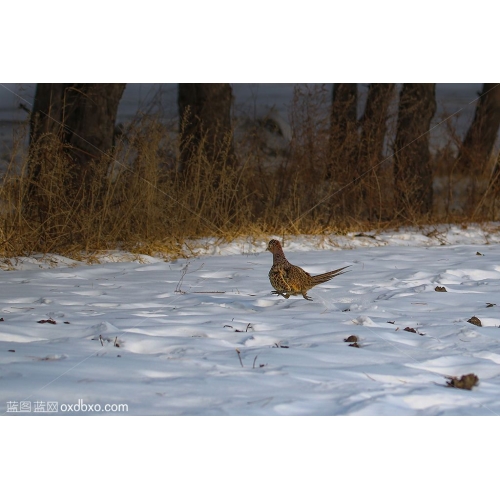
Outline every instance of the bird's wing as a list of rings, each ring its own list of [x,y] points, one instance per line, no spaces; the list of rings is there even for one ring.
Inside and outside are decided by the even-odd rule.
[[[269,276],[271,283],[276,290],[283,291],[291,291],[289,284],[289,274],[288,270],[282,267],[273,267],[270,271]]]

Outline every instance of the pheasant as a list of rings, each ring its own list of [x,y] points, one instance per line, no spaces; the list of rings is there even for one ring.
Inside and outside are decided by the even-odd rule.
[[[278,240],[272,239],[269,243],[267,248],[273,255],[273,264],[269,273],[269,278],[271,285],[276,289],[271,293],[280,295],[287,299],[292,295],[297,295],[301,294],[307,300],[312,300],[307,294],[308,290],[317,285],[326,282],[335,277],[346,272],[341,272],[345,269],[351,266],[346,266],[335,270],[318,275],[312,276],[301,268],[290,263],[285,256],[281,245]]]

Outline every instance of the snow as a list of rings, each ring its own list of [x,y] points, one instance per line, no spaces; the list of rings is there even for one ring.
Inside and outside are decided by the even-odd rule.
[[[188,243],[197,250],[193,258],[167,261],[160,257],[136,256],[117,251],[100,254],[99,263],[89,264],[54,255],[37,255],[2,261],[0,275],[0,413],[5,414],[49,414],[48,403],[57,403],[57,414],[214,415],[496,415],[500,414],[500,225],[448,226],[346,235],[285,238],[284,251],[291,262],[314,274],[350,265],[349,272],[311,290],[312,303],[300,297],[274,297],[267,275],[273,258],[265,249],[268,238],[241,239],[228,244],[212,239]],[[480,383],[470,391],[447,387],[445,377],[457,377],[475,372]],[[355,334],[359,349],[344,339]],[[480,319],[482,327],[467,322],[473,315]],[[30,402],[30,411],[21,412],[21,402]],[[446,293],[434,291],[437,286],[446,287]]]

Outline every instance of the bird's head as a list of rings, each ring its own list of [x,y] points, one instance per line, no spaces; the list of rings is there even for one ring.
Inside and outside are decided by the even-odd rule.
[[[267,247],[267,250],[274,254],[275,253],[281,251],[282,251],[282,247],[279,241],[275,239],[271,239]]]

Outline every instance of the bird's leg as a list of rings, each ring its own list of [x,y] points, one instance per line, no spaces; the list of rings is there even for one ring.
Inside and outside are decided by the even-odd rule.
[[[285,294],[285,293],[274,290],[270,293],[283,296],[286,300],[287,299],[290,297],[290,294]]]
[[[311,301],[313,300],[313,299],[309,297],[306,293],[307,292],[303,292],[302,294],[304,299]]]

